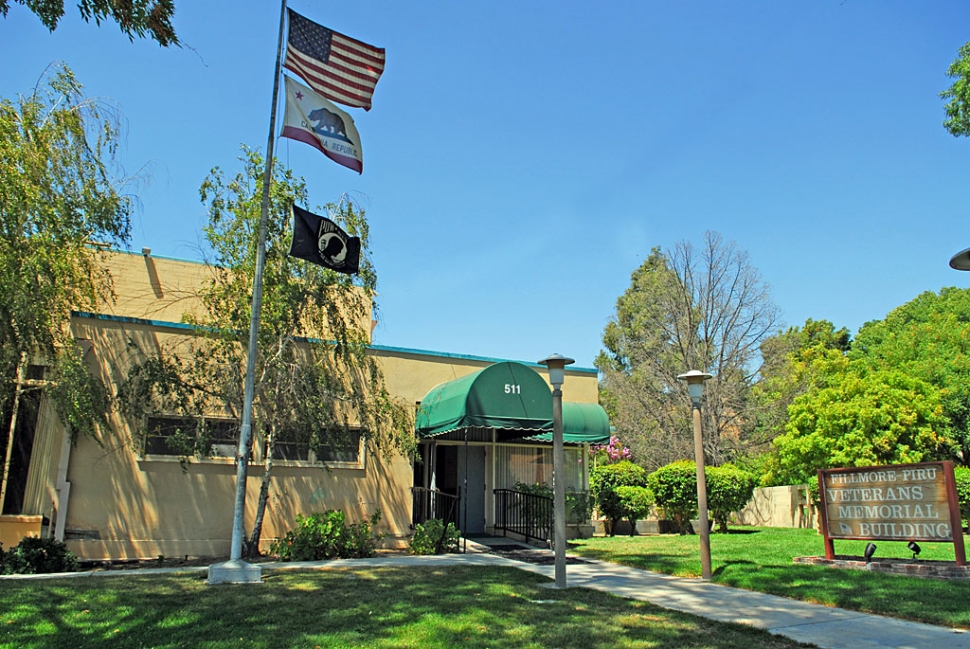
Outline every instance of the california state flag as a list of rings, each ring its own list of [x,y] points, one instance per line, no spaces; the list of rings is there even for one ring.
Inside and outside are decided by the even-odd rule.
[[[285,117],[281,136],[303,142],[319,150],[326,156],[339,164],[361,173],[363,166],[360,138],[350,115],[338,108],[331,102],[307,87],[285,76],[286,92]]]

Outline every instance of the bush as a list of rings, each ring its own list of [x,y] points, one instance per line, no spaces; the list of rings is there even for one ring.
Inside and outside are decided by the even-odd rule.
[[[648,487],[628,486],[621,486],[614,489],[621,507],[624,511],[625,515],[631,526],[630,536],[637,535],[636,521],[646,518],[649,514],[654,501],[653,495]]]
[[[615,490],[619,487],[647,487],[647,475],[645,469],[629,461],[622,461],[614,464],[597,466],[591,473],[590,480],[591,490],[599,512],[609,520],[609,535],[613,536],[616,523],[629,516]]]
[[[381,513],[378,509],[369,519],[349,525],[346,531],[341,558],[366,558],[374,556],[377,548],[383,540],[383,535],[377,533],[374,529],[381,519]]]
[[[732,512],[736,512],[744,508],[753,496],[756,480],[753,474],[728,464],[720,466],[705,467],[705,472],[709,510],[712,518],[717,522],[719,532],[728,532],[727,521]]]
[[[338,558],[363,558],[373,556],[382,537],[372,530],[382,516],[378,510],[369,520],[347,526],[345,512],[338,510],[329,510],[304,516],[298,513],[296,517],[297,527],[287,532],[285,536],[272,544],[271,553],[277,555],[281,561],[314,561]]]
[[[428,555],[458,552],[458,544],[460,533],[452,523],[448,523],[446,529],[441,519],[431,519],[422,524],[416,525],[414,534],[411,541],[410,548],[411,553],[415,555]]]
[[[4,555],[0,547],[0,567],[4,574],[38,574],[68,572],[74,572],[80,570],[77,560],[64,543],[51,538],[24,537],[19,544]]]
[[[589,493],[582,491],[572,492],[566,491],[565,496],[565,503],[568,523],[581,524],[587,524],[591,520],[593,504]],[[526,484],[518,481],[514,486],[513,490],[533,495],[554,498],[553,488],[545,483]]]
[[[964,521],[970,521],[970,468],[962,467],[954,467],[954,475],[961,516]]]
[[[648,476],[648,484],[654,495],[655,501],[664,519],[673,521],[682,535],[690,531],[690,520],[696,515],[697,507],[696,467],[694,461],[682,460],[664,466],[659,468]]]

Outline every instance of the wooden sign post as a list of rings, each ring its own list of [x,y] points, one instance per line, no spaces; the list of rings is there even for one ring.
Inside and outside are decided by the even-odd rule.
[[[952,461],[902,465],[827,469],[818,471],[821,525],[824,537],[826,559],[835,559],[834,539],[948,542],[953,543],[957,565],[966,565],[961,518]]]

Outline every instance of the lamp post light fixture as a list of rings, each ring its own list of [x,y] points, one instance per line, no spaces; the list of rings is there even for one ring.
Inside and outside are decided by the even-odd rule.
[[[711,374],[696,370],[692,370],[676,378],[686,381],[692,403],[697,489],[701,563],[703,580],[710,580],[712,575],[710,552],[710,526],[708,508],[701,417],[701,400],[705,381],[712,378]]]
[[[567,588],[566,564],[565,469],[562,414],[562,393],[561,388],[564,382],[566,365],[573,364],[575,360],[558,354],[553,354],[537,363],[547,366],[549,381],[553,388],[553,477],[554,499],[554,521],[555,589]]]
[[[956,270],[970,271],[970,247],[954,255],[949,262],[950,267]]]

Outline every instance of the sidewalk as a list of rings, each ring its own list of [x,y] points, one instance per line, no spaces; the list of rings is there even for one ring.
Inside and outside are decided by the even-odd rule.
[[[582,587],[649,602],[666,608],[689,613],[718,621],[743,623],[802,642],[811,643],[824,648],[859,648],[888,647],[917,649],[970,648],[970,632],[839,609],[719,585],[696,579],[674,577],[609,563],[577,557],[581,562],[567,565],[567,583],[569,587]],[[538,565],[486,553],[484,546],[469,541],[468,553],[422,557],[408,556],[392,556],[369,559],[260,564],[263,572],[309,569],[336,569],[360,567],[406,567],[427,564],[509,566],[554,579],[554,564]],[[130,575],[132,571],[114,571],[15,576],[3,578],[35,579],[72,577],[89,578]],[[179,569],[139,569],[138,575],[205,572],[206,567]]]

